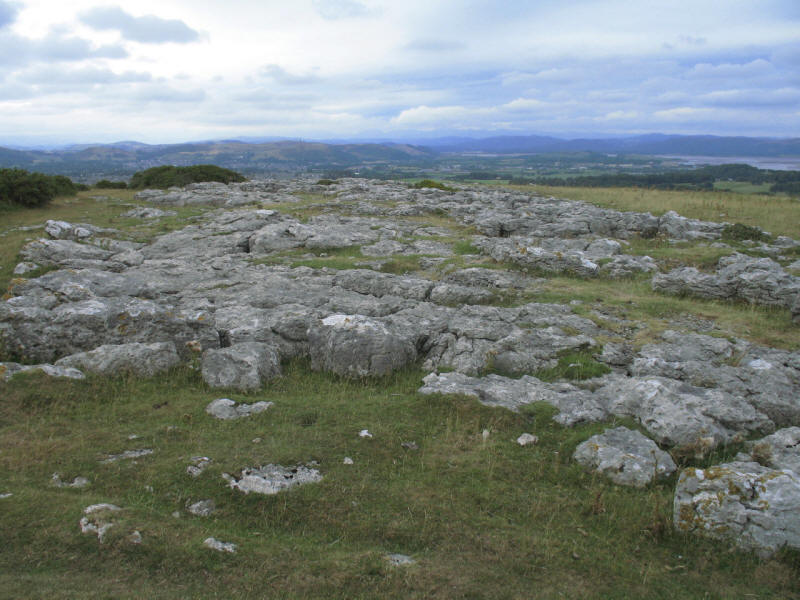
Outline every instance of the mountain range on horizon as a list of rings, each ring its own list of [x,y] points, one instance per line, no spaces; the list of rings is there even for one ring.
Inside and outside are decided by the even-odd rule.
[[[395,140],[329,140],[317,141],[259,138],[200,141],[177,144],[148,144],[130,140],[107,144],[78,144],[52,149],[0,148],[0,168],[15,168],[88,177],[96,173],[127,175],[139,170],[161,165],[181,166],[208,163],[245,172],[283,171],[323,167],[343,169],[382,164],[414,164],[454,155],[528,155],[555,153],[598,153],[610,155],[639,155],[731,158],[733,163],[737,157],[800,158],[800,138],[766,138],[648,134],[621,138],[565,139],[548,136],[499,136],[480,138],[453,137]]]

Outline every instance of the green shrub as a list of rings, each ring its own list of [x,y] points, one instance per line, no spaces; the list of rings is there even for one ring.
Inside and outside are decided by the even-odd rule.
[[[316,185],[328,186],[333,185],[337,183],[335,180],[331,179],[323,178],[324,179],[319,179],[316,183]]]
[[[757,241],[769,241],[771,237],[759,228],[754,226],[749,226],[741,223],[737,223],[732,225],[726,224],[721,235],[722,239],[734,241],[750,240]]]
[[[166,165],[152,168],[135,173],[130,180],[129,187],[133,189],[154,188],[164,189],[175,186],[180,187],[199,182],[215,182],[226,183],[247,181],[245,177],[234,171],[209,164],[180,167]]]
[[[35,172],[31,173],[22,169],[0,169],[0,203],[7,206],[34,207],[44,206],[57,196],[72,196],[81,188],[67,177],[59,175],[50,176]]]
[[[103,179],[96,182],[93,187],[96,189],[127,189],[128,186],[126,182],[122,181],[114,181]]]
[[[435,180],[425,179],[409,186],[413,189],[421,189],[428,188],[437,189],[445,191],[457,191],[453,188]]]

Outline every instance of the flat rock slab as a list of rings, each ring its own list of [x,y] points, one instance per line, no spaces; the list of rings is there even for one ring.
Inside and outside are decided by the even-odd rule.
[[[258,342],[242,342],[226,348],[208,350],[204,353],[202,363],[202,375],[204,380],[209,386],[217,388],[232,388],[245,391],[260,389],[265,382],[281,375],[279,355],[273,346]]]
[[[663,451],[651,440],[640,433],[624,427],[618,427],[592,437],[578,446],[572,457],[581,465],[604,475],[617,484],[635,487],[643,487],[655,480],[666,478],[676,470],[676,466],[669,454]]]
[[[142,377],[150,377],[176,367],[181,361],[174,344],[169,341],[159,343],[135,343],[115,345],[103,345],[91,351],[78,353],[63,358],[56,361],[55,366],[76,368],[88,372],[108,376],[113,376],[125,373],[132,373]]]
[[[225,398],[212,401],[206,408],[207,413],[219,419],[226,420],[232,420],[250,416],[264,411],[271,407],[274,403],[270,402],[262,401],[251,404],[237,404],[235,401]]]
[[[309,328],[308,335],[312,369],[326,371],[349,377],[383,376],[416,360],[417,355],[415,347],[411,340],[379,321],[362,315],[335,314],[319,321]]]
[[[273,495],[296,486],[321,481],[322,476],[318,470],[302,465],[294,467],[284,467],[280,465],[270,464],[253,469],[247,468],[242,470],[241,477],[238,479],[226,473],[223,477],[232,489],[237,489],[247,494],[252,492],[260,494]]]
[[[203,545],[207,548],[221,552],[231,553],[235,553],[237,551],[238,547],[235,543],[223,542],[213,537],[209,537],[204,540]]]
[[[784,546],[800,549],[800,476],[789,470],[777,470],[752,462],[731,462],[704,469],[689,468],[682,471],[676,488],[674,500],[674,525],[679,530],[728,541],[740,548],[754,551],[765,558]]]

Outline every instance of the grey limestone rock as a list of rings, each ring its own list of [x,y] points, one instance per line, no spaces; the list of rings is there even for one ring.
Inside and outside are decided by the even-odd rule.
[[[51,240],[42,239],[29,242],[20,250],[20,255],[24,260],[47,266],[69,266],[80,263],[76,261],[104,261],[113,256],[114,252],[91,245],[64,239]]]
[[[238,547],[235,543],[225,542],[221,541],[213,537],[209,537],[204,540],[203,544],[205,547],[219,552],[236,553]]]
[[[123,510],[119,507],[109,503],[103,503],[87,506],[84,510],[84,516],[79,520],[79,526],[82,534],[95,534],[100,543],[104,542],[107,533],[115,524],[113,518],[113,514]]]
[[[138,449],[136,450],[127,450],[121,453],[108,455],[106,458],[99,461],[103,464],[107,464],[116,462],[120,460],[126,460],[139,458],[153,454],[153,449]]]
[[[197,516],[206,517],[212,515],[216,510],[216,505],[213,499],[207,499],[188,504],[187,509],[190,514]]]
[[[223,477],[232,489],[236,489],[246,494],[253,493],[273,495],[299,485],[317,482],[322,480],[322,476],[318,470],[304,465],[299,465],[295,467],[284,467],[280,465],[270,464],[256,468],[244,468],[239,479],[225,473]]]
[[[202,369],[202,375],[205,382],[212,387],[228,387],[243,390],[250,390],[259,389],[267,381],[281,375],[280,367],[279,354],[273,346],[258,342],[242,342],[225,348],[208,350],[203,354]]]
[[[360,315],[335,314],[312,324],[308,331],[309,347],[312,368],[351,377],[376,376],[385,375],[416,360],[417,354],[415,346],[408,336],[399,333],[380,321]]]
[[[0,363],[0,380],[7,381],[19,373],[41,372],[51,377],[60,377],[79,380],[85,378],[84,373],[78,369],[62,366],[57,366],[49,364],[29,365],[24,365],[17,363],[10,362]]]
[[[68,222],[55,220],[47,220],[45,224],[44,230],[51,238],[56,239],[76,240],[88,238],[102,231],[102,229],[88,224],[73,224]]]
[[[668,477],[675,471],[676,466],[669,454],[663,451],[652,441],[637,431],[633,431],[624,427],[618,427],[613,429],[606,429],[604,433],[596,435],[578,445],[573,455],[576,462],[606,476],[617,484],[635,487],[643,487],[655,480]]]
[[[219,419],[226,420],[232,420],[250,416],[264,411],[271,407],[274,403],[262,401],[251,404],[238,404],[232,400],[225,398],[212,401],[206,408],[207,413]]]
[[[755,461],[778,470],[789,470],[800,476],[800,427],[795,426],[781,429],[757,441],[748,442],[747,447],[751,455],[745,455],[741,458],[737,455],[737,460]]]
[[[800,549],[800,476],[793,471],[772,469],[753,462],[731,462],[704,469],[687,468],[681,472],[674,496],[674,525],[680,531],[694,533],[727,541],[745,550],[752,550],[765,558],[784,546]]]
[[[95,373],[107,376],[113,376],[125,373],[132,373],[144,377],[150,377],[175,367],[181,362],[174,344],[169,342],[147,344],[137,343],[114,345],[102,345],[91,351],[74,354],[58,360],[55,366],[76,368],[88,372]]]

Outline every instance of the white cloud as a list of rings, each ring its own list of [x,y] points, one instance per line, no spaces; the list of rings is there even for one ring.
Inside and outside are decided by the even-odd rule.
[[[116,30],[126,39],[137,42],[158,44],[171,42],[178,43],[187,43],[197,41],[200,36],[198,32],[188,26],[181,20],[160,18],[154,15],[147,15],[136,17],[128,13],[118,6],[95,7],[80,14],[80,18],[83,23],[97,30]]]

